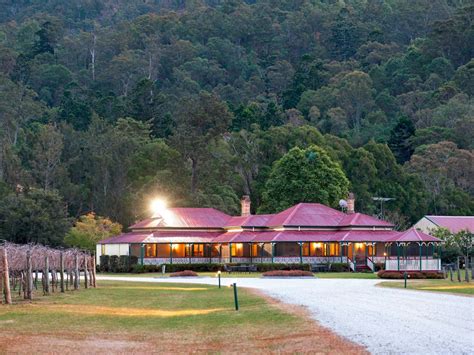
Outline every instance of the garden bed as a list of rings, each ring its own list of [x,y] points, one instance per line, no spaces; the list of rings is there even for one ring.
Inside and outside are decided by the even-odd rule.
[[[272,270],[274,271],[269,271],[262,274],[263,277],[313,277],[313,273],[309,271],[299,270]]]
[[[190,270],[186,270],[182,271],[176,272],[170,274],[170,277],[196,277],[199,275],[195,272]]]
[[[408,278],[413,279],[443,279],[444,277],[443,272],[433,271],[406,271]],[[384,279],[404,279],[405,271],[392,271],[382,270],[377,273],[377,277]]]

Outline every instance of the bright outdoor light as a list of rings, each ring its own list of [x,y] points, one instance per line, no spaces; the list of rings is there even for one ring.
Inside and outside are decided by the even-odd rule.
[[[150,205],[150,208],[153,214],[153,216],[162,216],[163,214],[166,210],[166,203],[164,200],[160,199],[156,199],[152,201]]]

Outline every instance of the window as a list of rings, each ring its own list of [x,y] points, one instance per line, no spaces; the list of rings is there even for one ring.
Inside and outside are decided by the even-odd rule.
[[[302,255],[305,256],[310,256],[310,243],[305,242],[304,244],[303,242],[302,249]]]
[[[145,244],[145,257],[149,258],[153,258],[156,257],[156,244]]]
[[[204,255],[204,244],[194,244],[192,245],[193,249],[193,253],[192,256],[197,257],[203,257]]]

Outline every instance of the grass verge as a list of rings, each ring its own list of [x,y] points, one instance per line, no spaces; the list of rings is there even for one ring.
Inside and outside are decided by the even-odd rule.
[[[300,352],[345,353],[359,354],[366,353],[364,349],[319,326],[309,319],[304,312],[294,312],[247,289],[239,289],[240,311],[234,311],[233,290],[227,287],[219,290],[216,286],[162,283],[158,284],[112,281],[102,281],[99,288],[38,297],[31,303],[16,298],[16,304],[9,306],[0,306],[0,353],[51,353],[146,352],[183,353],[196,352],[200,353],[219,352],[271,353]]]
[[[448,280],[408,280],[407,285],[407,289],[415,290],[428,291],[450,293],[454,294],[469,295],[474,295],[474,282],[452,282]],[[400,281],[381,282],[377,285],[384,287],[397,288],[404,288],[404,280]]]

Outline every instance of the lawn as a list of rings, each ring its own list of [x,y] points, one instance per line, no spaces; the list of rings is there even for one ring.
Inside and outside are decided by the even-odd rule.
[[[474,295],[474,282],[465,283],[465,281],[461,282],[456,281],[452,282],[449,280],[408,280],[407,285],[407,289],[426,291],[443,292],[458,294],[470,295]],[[378,286],[397,288],[404,288],[404,281],[392,281],[388,282],[381,282]]]
[[[49,296],[37,296],[32,303],[16,299],[16,304],[10,306],[0,305],[0,353],[14,353],[59,352],[63,353],[96,352],[221,352],[273,352],[307,352],[317,349],[323,353],[366,353],[363,349],[337,336],[310,320],[301,309],[283,305],[246,289],[239,289],[240,311],[234,311],[233,289],[228,287],[220,289],[208,285],[131,283],[116,281],[101,281],[98,289],[73,291]]]

